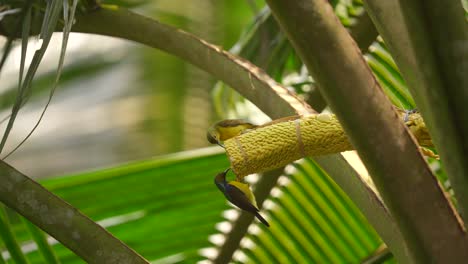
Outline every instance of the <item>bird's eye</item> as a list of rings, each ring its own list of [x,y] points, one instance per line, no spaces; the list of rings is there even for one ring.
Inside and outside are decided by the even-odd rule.
[[[215,144],[219,143],[218,142],[217,136],[213,134],[209,133],[207,133],[207,139],[210,143]]]

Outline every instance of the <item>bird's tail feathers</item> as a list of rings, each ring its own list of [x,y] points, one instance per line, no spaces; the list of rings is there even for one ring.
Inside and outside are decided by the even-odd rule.
[[[261,213],[255,212],[255,215],[258,219],[259,220],[265,225],[268,227],[270,227],[269,223],[259,214]]]

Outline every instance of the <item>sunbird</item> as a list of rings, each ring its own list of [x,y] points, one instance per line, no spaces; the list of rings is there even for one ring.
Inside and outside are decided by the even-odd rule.
[[[294,120],[300,118],[300,116],[296,115],[294,116],[290,116],[277,119],[271,121],[261,125],[256,125],[242,119],[228,119],[220,121],[214,124],[208,129],[207,134],[207,139],[210,143],[219,145],[222,147],[224,147],[221,142],[234,137],[242,134],[250,130],[268,126],[274,124]]]
[[[208,129],[207,134],[207,140],[211,143],[220,145],[222,148],[223,146],[221,142],[233,137],[237,136],[249,129],[254,129],[258,126],[241,119],[230,119],[224,120],[218,122],[214,124]]]
[[[248,184],[237,181],[226,181],[226,174],[230,171],[230,167],[223,172],[217,174],[214,181],[219,190],[223,193],[227,200],[239,208],[245,211],[249,212],[253,214],[264,224],[269,228],[269,223],[259,214],[259,210],[257,207],[254,195],[253,194],[248,185]]]

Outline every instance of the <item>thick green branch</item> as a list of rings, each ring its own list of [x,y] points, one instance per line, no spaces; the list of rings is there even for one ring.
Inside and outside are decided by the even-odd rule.
[[[100,226],[58,197],[54,195],[37,183],[0,160],[0,201],[16,211],[33,223],[55,238],[89,263],[94,263],[98,264],[107,263],[149,263],[142,257],[131,249]]]
[[[407,0],[403,1],[389,0],[387,1],[364,1],[367,9],[378,28],[402,73],[417,104],[423,115],[453,187],[462,214],[467,220],[468,208],[468,164],[466,160],[468,153],[468,111],[467,106],[468,98],[467,87],[468,83],[467,62],[468,25],[464,19],[463,8],[460,1],[432,1]]]
[[[363,12],[358,18],[355,24],[351,26],[350,30],[350,34],[358,46],[362,53],[366,53],[369,47],[376,39],[378,35],[377,29],[375,27],[372,21],[367,12]]]
[[[289,38],[312,75],[322,89],[322,93],[340,120],[352,143],[360,154],[406,241],[410,252],[412,261],[416,263],[443,262],[450,262],[468,258],[468,249],[465,235],[456,216],[410,134],[393,109],[391,104],[379,86],[354,42],[335,16],[331,7],[326,1],[318,0],[299,1],[267,0],[270,8]]]

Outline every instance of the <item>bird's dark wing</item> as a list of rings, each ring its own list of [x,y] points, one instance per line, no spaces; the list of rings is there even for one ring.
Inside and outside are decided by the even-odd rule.
[[[264,224],[268,227],[270,226],[268,222],[259,214],[259,209],[257,208],[252,204],[244,193],[236,187],[232,185],[228,184],[226,190],[226,197],[227,197],[229,201],[241,209],[249,212],[253,214]]]
[[[226,193],[229,201],[241,209],[250,212],[254,214],[259,211],[249,200],[245,194],[235,186],[228,184],[226,189]]]

